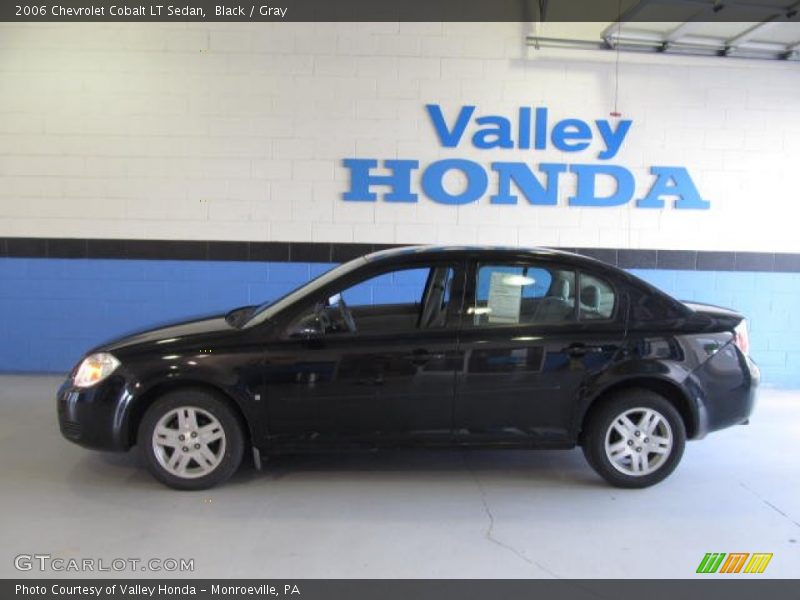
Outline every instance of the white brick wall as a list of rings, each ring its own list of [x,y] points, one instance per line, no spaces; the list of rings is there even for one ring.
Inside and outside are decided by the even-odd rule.
[[[519,106],[548,106],[553,119],[575,117],[590,121],[607,117],[613,105],[613,54],[528,50],[522,45],[526,24],[417,23],[267,24],[108,24],[0,25],[0,236],[93,237],[370,242],[496,243],[800,252],[795,209],[798,196],[795,172],[800,164],[800,67],[795,63],[621,55],[619,107],[634,124],[618,156],[607,162],[626,166],[637,175],[637,198],[647,191],[650,165],[685,165],[712,209],[706,211],[642,210],[629,206],[599,209],[567,208],[565,199],[575,190],[570,176],[563,177],[557,207],[491,206],[487,198],[462,208],[438,205],[421,196],[419,204],[347,203],[340,198],[349,181],[340,159],[351,157],[420,159],[422,166],[440,157],[464,157],[487,165],[493,160],[536,162],[595,162],[595,152],[476,151],[471,145],[442,150],[423,106],[439,102],[451,116],[463,104],[476,104],[480,113],[514,115]]]

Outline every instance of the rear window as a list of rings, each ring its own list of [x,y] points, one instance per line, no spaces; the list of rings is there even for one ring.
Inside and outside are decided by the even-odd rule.
[[[681,311],[673,302],[668,299],[663,297],[658,291],[648,292],[637,289],[636,292],[631,294],[632,299],[631,306],[631,316],[634,321],[672,320],[686,316],[686,311]]]

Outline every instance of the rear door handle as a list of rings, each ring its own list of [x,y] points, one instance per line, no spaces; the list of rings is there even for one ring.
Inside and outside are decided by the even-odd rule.
[[[422,366],[428,363],[432,359],[437,358],[441,358],[444,356],[443,354],[431,353],[424,349],[414,349],[407,357],[413,365],[418,366]]]
[[[561,351],[575,357],[580,357],[592,353],[600,353],[604,349],[600,346],[588,345],[581,343],[574,343],[562,349]]]

